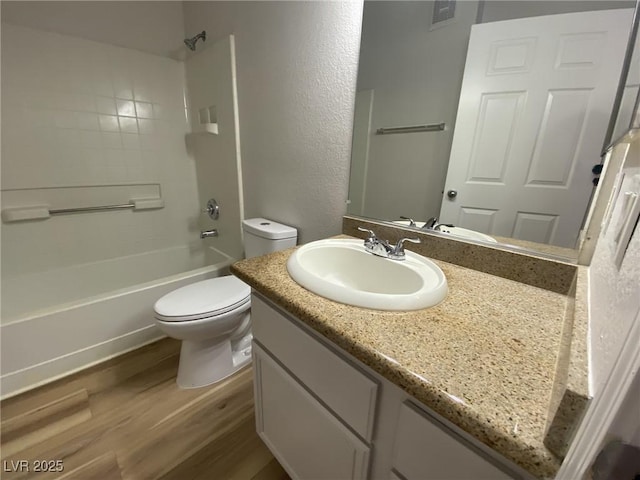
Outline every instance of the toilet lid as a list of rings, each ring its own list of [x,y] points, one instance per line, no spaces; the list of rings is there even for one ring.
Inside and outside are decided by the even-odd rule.
[[[250,287],[233,275],[228,275],[198,282],[175,290],[159,299],[154,306],[156,317],[161,320],[170,321],[179,321],[194,320],[222,314],[235,309],[250,302]]]

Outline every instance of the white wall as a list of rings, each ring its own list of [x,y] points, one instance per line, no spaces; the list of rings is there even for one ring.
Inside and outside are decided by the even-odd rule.
[[[165,203],[164,209],[138,212],[119,211],[59,216],[42,221],[2,224],[2,278],[143,252],[197,241],[198,204],[194,162],[187,154],[184,137],[188,130],[184,104],[184,65],[170,59],[72,37],[6,24],[2,24],[2,191],[4,208],[14,189],[36,189],[25,203],[34,201],[36,196],[55,207],[52,187],[159,183]],[[91,199],[70,189],[64,206],[80,206]],[[130,198],[120,198],[118,203],[126,203]]]
[[[549,15],[578,12],[625,8],[635,8],[635,0],[590,0],[586,1],[564,0],[487,0],[482,7],[481,18],[481,23],[486,23],[490,22],[545,15]]]
[[[640,227],[637,227],[620,268],[615,265],[614,258],[617,244],[615,239],[619,222],[624,205],[624,194],[618,196],[606,228],[602,231],[596,247],[589,271],[590,287],[590,352],[592,383],[595,395],[600,392],[611,371],[623,344],[627,339],[634,320],[640,310]],[[630,191],[634,175],[640,175],[640,137],[637,137],[628,152],[623,169],[625,176],[620,192]]]
[[[607,171],[607,175],[625,172],[620,195],[612,192],[602,230],[596,244],[593,259],[588,271],[589,279],[589,331],[590,389],[593,397],[557,476],[558,479],[586,478],[593,462],[602,448],[612,440],[619,440],[640,446],[640,410],[637,405],[640,386],[640,225],[636,225],[621,264],[616,265],[615,256],[620,220],[626,216],[621,213],[627,209],[624,192],[631,191],[640,192],[640,136],[636,136],[623,162],[609,161],[620,166],[614,171]],[[625,152],[625,148],[615,148],[614,153]]]
[[[183,40],[186,36],[183,27],[182,2],[176,1],[1,1],[0,10],[3,22],[70,35],[86,39],[139,50],[150,53],[167,56],[184,49]],[[198,32],[189,32],[190,37]]]
[[[350,159],[353,113],[362,8],[362,2],[184,2],[185,32],[207,30],[210,40],[234,33],[236,44],[238,92],[245,212],[245,217],[262,216],[299,228],[299,242],[303,243],[341,232],[341,217],[346,211],[347,188]]]
[[[364,215],[387,219],[396,219],[402,215],[424,220],[439,215],[443,187],[446,174],[470,29],[476,18],[477,1],[457,2],[455,21],[432,29],[429,22],[433,9],[433,2],[367,2],[364,9],[362,42],[358,78],[358,91],[374,90],[372,128],[418,125],[445,122],[448,128],[442,132],[387,135],[370,135],[370,144]]]

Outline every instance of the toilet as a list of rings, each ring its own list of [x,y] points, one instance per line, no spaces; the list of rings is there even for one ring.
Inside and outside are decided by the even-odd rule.
[[[233,374],[251,361],[251,323],[250,318],[251,288],[232,274],[202,281],[177,289],[160,298],[154,305],[156,325],[168,336],[182,341],[177,379],[179,388],[195,388],[213,384]],[[296,246],[297,232],[295,228],[262,218],[243,220],[245,256],[249,258]]]

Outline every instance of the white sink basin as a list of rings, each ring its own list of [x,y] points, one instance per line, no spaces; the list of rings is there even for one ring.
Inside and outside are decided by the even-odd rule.
[[[486,242],[494,243],[498,243],[496,239],[490,236],[477,231],[472,230],[460,227],[450,227],[442,226],[438,231],[449,234],[465,238],[472,240],[478,240]],[[403,220],[393,221],[394,223],[405,226],[410,226],[410,222]]]
[[[415,310],[430,307],[439,303],[446,297],[448,289],[446,279],[441,269],[433,261],[406,250],[406,258],[402,261],[391,260],[373,255],[364,249],[363,240],[349,239],[328,239],[309,243],[301,247],[292,254],[287,263],[287,269],[292,279],[305,288],[316,294],[340,303],[373,309],[397,311],[404,310]]]
[[[493,243],[497,243],[496,239],[490,236],[480,232],[459,227],[449,227],[443,226],[439,228],[441,232],[473,240],[478,240]]]

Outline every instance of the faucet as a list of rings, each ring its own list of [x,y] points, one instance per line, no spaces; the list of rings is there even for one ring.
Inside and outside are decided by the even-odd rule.
[[[407,241],[414,243],[421,243],[421,240],[418,238],[408,238],[404,237],[399,239],[392,251],[388,253],[388,258],[395,260],[401,261],[405,259],[406,255],[405,254],[404,246],[404,242]]]
[[[452,228],[455,225],[451,224],[438,223],[438,217],[432,217],[423,225],[422,229],[429,230],[440,231],[440,228],[444,226],[444,227],[448,227]]]
[[[412,227],[417,227],[417,225],[414,219],[410,217],[402,216],[398,217],[403,220],[409,220],[409,226]]]
[[[423,225],[422,229],[433,229],[433,228],[438,222],[438,217],[432,217]]]
[[[379,239],[373,231],[358,226],[359,231],[367,232],[369,236],[365,239],[364,244],[365,250],[375,255],[393,260],[401,261],[405,259],[404,241],[408,241],[414,243],[421,243],[420,238],[401,238],[394,247],[386,240]]]
[[[209,230],[201,231],[200,236],[201,240],[202,239],[213,237],[217,237],[218,236],[218,232],[217,229],[213,229]]]
[[[383,257],[388,257],[388,253],[393,249],[388,241],[384,240],[378,238],[375,233],[371,230],[360,227],[357,227],[359,231],[362,231],[368,233],[367,237],[364,241],[365,250],[375,255]]]

